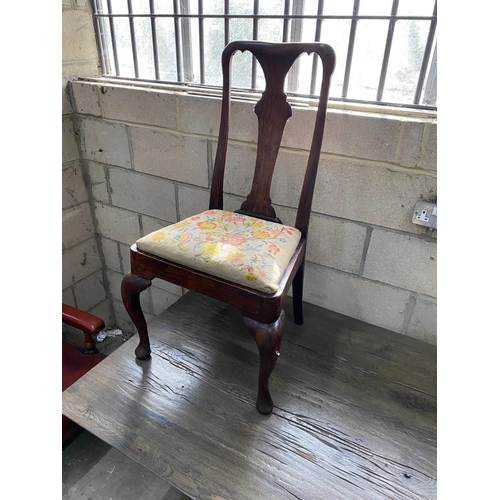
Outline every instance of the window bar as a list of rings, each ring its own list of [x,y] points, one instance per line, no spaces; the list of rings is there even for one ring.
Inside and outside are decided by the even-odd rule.
[[[433,56],[427,79],[423,100],[423,104],[428,105],[435,105],[437,98],[437,42],[436,42],[433,54]]]
[[[130,32],[132,48],[134,66],[135,78],[139,78],[138,60],[137,55],[137,50],[135,34],[134,20],[133,15],[132,4],[132,0],[128,0],[129,23],[130,27]]]
[[[120,76],[120,71],[116,41],[116,38],[114,25],[114,21],[113,17],[109,17],[110,28],[110,32],[112,45],[116,76]],[[107,0],[108,14],[112,14],[112,4],[111,0]]]
[[[283,34],[282,41],[284,42],[288,42],[289,40],[289,29],[290,19],[286,18],[284,19],[283,20]],[[284,3],[284,16],[285,16],[289,15],[290,9],[290,0],[285,0]]]
[[[151,19],[151,30],[152,36],[153,52],[155,72],[155,78],[160,81],[159,63],[158,48],[157,43],[156,20],[153,14],[155,13],[154,0],[149,0],[150,8],[150,13],[152,14]]]
[[[110,74],[109,61],[109,57],[105,41],[105,32],[103,18],[98,18],[94,16],[94,27],[96,38],[99,48],[99,56],[101,71],[104,74]],[[93,4],[93,8],[95,13],[103,13],[102,5],[100,0],[94,0]]]
[[[230,21],[229,17],[225,17],[224,20],[224,38],[225,46],[229,43],[229,39]],[[229,0],[224,0],[224,14],[225,16],[229,16]]]
[[[180,23],[181,27],[182,52],[183,56],[183,60],[184,82],[193,82],[194,80],[192,57],[191,20],[186,17],[181,17]],[[182,15],[190,15],[189,0],[180,0],[180,9]]]
[[[252,90],[256,88],[257,64],[256,58],[253,55],[252,60],[252,69],[251,86]],[[253,40],[258,40],[258,19],[253,19]],[[254,8],[253,12],[257,17],[259,13],[259,0],[254,0]]]
[[[204,18],[202,17],[203,13],[203,0],[198,0],[198,11],[200,16],[199,19],[199,41],[200,63],[200,83],[205,85],[205,60],[204,55],[205,57],[204,42]]]
[[[354,46],[357,24],[357,19],[352,19],[351,24],[351,28],[348,49],[344,79],[342,93],[342,97],[347,97],[352,62]],[[353,16],[357,16],[359,11],[359,6],[360,0],[354,0],[353,11]]]
[[[310,94],[313,95],[315,94],[316,86],[317,73],[318,59],[318,55],[314,53],[313,57],[312,72],[311,77]],[[321,38],[322,20],[318,19],[316,23],[315,42],[319,42]],[[324,0],[318,0],[318,16],[321,16],[323,13]]]
[[[437,21],[433,19],[430,24],[429,32],[425,49],[420,73],[419,78],[417,84],[416,91],[413,103],[418,105],[420,102],[424,80],[427,70],[436,29]],[[437,15],[437,0],[434,5],[433,16],[435,18]]]
[[[178,18],[179,11],[178,0],[173,0],[173,8],[175,16],[174,19],[175,46],[176,50],[177,79],[179,83],[183,81],[182,76],[183,76],[182,65],[181,42],[180,37],[179,16]]]
[[[377,93],[376,101],[381,101],[384,89],[390,55],[391,51],[396,19],[389,21],[388,31],[387,36],[386,43],[383,60]],[[391,16],[396,16],[398,10],[399,0],[393,0],[391,12]]]

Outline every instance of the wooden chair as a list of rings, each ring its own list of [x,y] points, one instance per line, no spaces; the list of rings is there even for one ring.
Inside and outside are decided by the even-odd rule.
[[[103,329],[105,325],[104,321],[96,316],[63,303],[62,308],[62,322],[75,328],[83,332],[85,339],[83,348],[67,340],[62,339],[62,390],[63,392],[75,382],[95,366],[101,362],[106,356],[98,352],[93,337]],[[77,435],[81,432],[82,428],[77,424],[64,415],[62,415],[62,441],[63,447],[67,446],[72,440]]]
[[[139,301],[140,292],[149,287],[155,277],[232,304],[240,309],[245,323],[256,341],[260,358],[258,392],[256,407],[261,414],[269,414],[274,406],[269,390],[269,379],[278,358],[284,323],[283,304],[290,287],[293,286],[293,303],[294,319],[297,324],[303,324],[302,303],[305,253],[313,193],[320,153],[327,107],[329,86],[335,63],[335,53],[329,45],[318,43],[270,43],[254,41],[236,41],[228,44],[222,54],[223,86],[221,121],[211,189],[209,210],[152,233],[138,240],[130,249],[131,271],[124,276],[121,287],[122,298],[126,309],[137,329],[140,339],[135,354],[141,360],[148,358],[151,352],[146,322]],[[283,226],[271,204],[270,186],[285,124],[292,112],[283,89],[286,75],[296,59],[304,52],[317,53],[323,64],[323,73],[320,95],[311,147],[294,227]],[[255,108],[258,119],[258,139],[255,171],[251,191],[239,210],[233,212],[223,211],[223,182],[228,140],[231,92],[231,58],[236,51],[250,51],[261,64],[266,80],[266,88]]]

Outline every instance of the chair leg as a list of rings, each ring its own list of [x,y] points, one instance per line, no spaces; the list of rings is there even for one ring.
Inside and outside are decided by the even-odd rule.
[[[249,329],[257,344],[260,358],[259,371],[258,394],[256,406],[260,414],[268,414],[272,412],[274,405],[269,390],[269,379],[277,361],[282,338],[285,314],[283,309],[280,316],[276,322],[269,324],[264,324],[250,318],[244,317],[244,322]]]
[[[304,263],[303,261],[298,269],[292,283],[293,299],[293,306],[294,320],[297,325],[303,325],[303,316],[302,307],[303,295],[304,273]]]
[[[137,359],[142,360],[147,359],[150,355],[151,351],[147,326],[140,302],[140,293],[151,285],[151,281],[128,272],[123,278],[121,286],[121,294],[124,305],[138,332],[140,340],[135,352]]]

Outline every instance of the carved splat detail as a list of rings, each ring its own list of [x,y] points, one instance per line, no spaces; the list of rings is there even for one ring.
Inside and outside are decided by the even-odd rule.
[[[271,183],[275,165],[281,142],[285,124],[292,114],[292,109],[283,90],[286,76],[296,57],[281,58],[278,64],[274,58],[272,64],[270,58],[264,54],[257,53],[256,57],[262,67],[266,81],[266,87],[262,97],[256,105],[254,110],[258,118],[258,139],[256,163],[251,191],[239,211],[246,214],[263,216],[272,220],[277,220],[275,211],[271,204],[270,191]]]

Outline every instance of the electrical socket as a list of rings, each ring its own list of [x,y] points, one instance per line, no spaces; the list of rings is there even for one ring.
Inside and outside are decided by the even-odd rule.
[[[413,215],[412,220],[413,223],[435,229],[437,228],[437,204],[427,202],[423,201],[418,201],[415,206]]]

